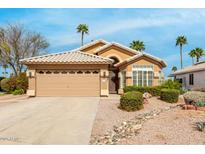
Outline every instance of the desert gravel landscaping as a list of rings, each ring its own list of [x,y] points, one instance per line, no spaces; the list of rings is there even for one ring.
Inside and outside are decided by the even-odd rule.
[[[102,98],[98,107],[98,110],[94,124],[92,132],[91,140],[91,144],[97,144],[92,141],[95,138],[101,138],[106,135],[113,130],[113,126],[120,128],[119,126],[123,125],[122,123],[130,120],[135,118],[140,115],[147,113],[152,113],[152,117],[145,121],[143,123],[141,127],[137,132],[136,135],[132,135],[121,139],[114,144],[205,144],[205,132],[200,132],[194,128],[194,123],[200,121],[204,121],[205,117],[205,112],[201,111],[183,110],[181,109],[180,105],[185,103],[181,96],[178,103],[174,104],[166,103],[160,100],[156,97],[149,98],[149,103],[144,105],[144,109],[139,111],[132,112],[128,112],[118,109],[119,103],[119,96],[114,96],[114,95],[109,98]],[[156,112],[161,111],[161,113],[154,117],[152,111]],[[114,142],[104,143],[105,144],[112,144]]]

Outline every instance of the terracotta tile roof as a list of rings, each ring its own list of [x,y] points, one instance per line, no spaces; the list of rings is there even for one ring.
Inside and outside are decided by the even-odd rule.
[[[171,74],[171,76],[183,74],[188,73],[200,71],[205,71],[205,61],[199,63],[197,63],[192,66],[189,66],[183,69],[179,70],[176,71]]]
[[[130,62],[139,58],[143,56],[150,58],[156,61],[157,61],[162,64],[163,67],[166,67],[167,66],[166,62],[159,58],[144,52],[142,53],[140,53],[125,60],[119,63],[115,64],[116,68],[117,67]]]
[[[73,64],[77,63],[82,64],[111,64],[112,62],[112,60],[108,58],[100,57],[102,56],[97,56],[92,54],[86,53],[79,51],[69,51],[71,52],[66,52],[50,54],[46,55],[29,58],[23,59],[20,62],[24,64],[38,64],[36,63],[45,64],[43,63],[48,64],[64,63],[66,64],[68,63]]]
[[[113,45],[114,45],[125,50],[134,54],[139,54],[140,52],[128,47],[118,43],[114,42],[110,43],[108,43],[105,45],[99,48],[94,52],[97,53]]]

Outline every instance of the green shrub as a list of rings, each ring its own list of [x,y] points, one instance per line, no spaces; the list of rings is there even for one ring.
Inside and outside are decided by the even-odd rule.
[[[160,89],[175,89],[180,90],[182,87],[181,83],[178,82],[180,81],[174,80],[174,81],[170,79],[166,80],[166,81],[162,83],[160,87],[162,88]]]
[[[23,89],[24,91],[25,93],[28,87],[28,79],[26,75],[26,73],[21,73],[16,79],[16,89]]]
[[[162,89],[161,92],[160,99],[169,103],[176,103],[178,101],[179,95],[180,94],[179,90],[173,89]]]
[[[205,106],[205,102],[199,101],[198,100],[195,104],[195,106],[200,107],[201,107]]]
[[[6,92],[9,92],[10,91],[10,87],[8,81],[9,83],[9,79],[7,78],[3,79],[1,81],[1,89]]]
[[[124,92],[127,93],[125,92],[136,91],[143,93],[147,92],[151,94],[153,96],[159,96],[160,94],[161,88],[156,86],[157,87],[146,87],[132,86],[128,86],[124,88]]]
[[[24,94],[24,90],[22,89],[17,89],[13,91],[12,94],[15,95],[20,95]]]
[[[142,93],[138,92],[134,92],[134,91],[132,92],[128,92],[122,95],[120,101],[120,108],[125,110],[128,111],[132,111],[139,110],[143,108],[143,97]]]

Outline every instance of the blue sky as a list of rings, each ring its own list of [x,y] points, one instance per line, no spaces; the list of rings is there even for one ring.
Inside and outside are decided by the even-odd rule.
[[[80,34],[76,33],[76,26],[81,23],[86,23],[89,27],[90,32],[85,38],[85,42],[89,42],[96,39],[104,39],[108,41],[114,41],[129,46],[129,43],[133,40],[140,40],[144,41],[146,48],[146,52],[164,59],[168,63],[168,67],[164,71],[167,76],[170,72],[171,68],[174,64],[178,69],[180,65],[179,48],[175,46],[175,40],[178,35],[185,35],[188,40],[188,45],[184,46],[184,51],[183,56],[184,62],[184,66],[191,65],[191,58],[186,54],[192,49],[196,47],[200,47],[205,49],[205,9],[0,9],[0,26],[4,26],[8,23],[17,23],[24,24],[27,29],[42,33],[47,39],[50,44],[47,52],[60,52],[66,50],[70,50],[79,46],[80,44]]]

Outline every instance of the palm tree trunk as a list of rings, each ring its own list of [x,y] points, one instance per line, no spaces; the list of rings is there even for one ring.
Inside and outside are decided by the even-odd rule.
[[[199,62],[199,57],[197,55],[196,59],[197,57],[197,62]]]
[[[4,76],[6,79],[6,67],[4,67]]]
[[[181,64],[181,70],[183,68],[182,55],[182,45],[180,45],[180,52]]]
[[[192,65],[194,65],[194,58],[192,56]]]
[[[81,37],[81,46],[83,46],[83,44],[84,32],[82,32]]]

